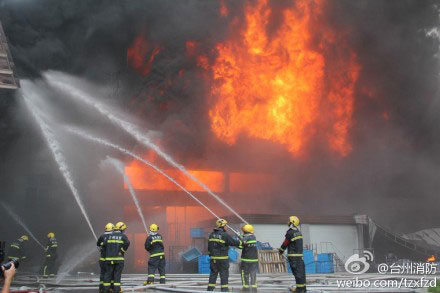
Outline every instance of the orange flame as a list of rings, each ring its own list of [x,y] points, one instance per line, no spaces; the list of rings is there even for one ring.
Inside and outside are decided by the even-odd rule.
[[[227,6],[226,5],[225,0],[220,0],[220,10],[219,8],[220,16],[223,17],[224,17],[228,16],[229,12],[229,10]]]
[[[180,191],[182,190],[162,175],[148,167],[141,165],[132,163],[131,165],[126,167],[125,171],[135,189],[148,190],[176,191]],[[214,192],[222,192],[224,187],[223,182],[223,173],[215,171],[195,170],[188,170],[192,175],[200,180]],[[164,170],[171,177],[175,179],[186,189],[190,191],[201,192],[206,191],[196,183],[182,174],[182,172],[178,170]]]
[[[435,256],[433,255],[427,259],[427,262],[435,262],[436,260]]]
[[[225,172],[214,170],[188,170],[192,175],[198,179],[215,192],[240,192],[238,193],[258,192],[269,190],[278,184],[274,177],[265,173],[253,173]],[[162,175],[151,168],[136,160],[134,160],[125,167],[125,171],[134,189],[140,190],[161,191],[182,191],[181,189]],[[205,192],[204,189],[177,169],[164,169],[162,170],[187,190],[195,192]],[[157,161],[157,156],[155,152],[150,151],[143,157],[148,161],[153,162]],[[128,186],[124,185],[125,189]]]
[[[260,0],[256,2],[248,2],[245,8],[245,29],[241,30],[238,38],[228,40],[216,46],[217,56],[211,68],[211,72],[214,82],[210,93],[216,100],[209,112],[212,130],[219,138],[228,144],[234,144],[240,135],[269,140],[282,144],[293,154],[299,154],[305,147],[310,139],[317,134],[324,134],[330,148],[344,157],[352,150],[348,139],[349,133],[352,123],[354,86],[358,77],[360,68],[356,61],[356,56],[352,52],[342,60],[332,73],[328,73],[328,64],[335,61],[327,60],[322,48],[311,48],[311,40],[313,35],[311,22],[316,20],[323,9],[323,1],[297,1],[296,7],[288,8],[283,11],[283,22],[276,33],[269,36],[267,31],[272,12],[267,0]],[[335,36],[324,29],[319,33],[323,34],[322,45],[344,46]],[[201,67],[209,66],[204,61]]]
[[[150,52],[150,47],[147,41],[143,35],[139,35],[134,41],[131,47],[127,49],[127,60],[130,65],[141,74],[145,76],[149,74],[152,68],[153,62],[156,56],[160,51],[160,47],[154,47],[151,51],[149,58],[148,56],[149,50]]]

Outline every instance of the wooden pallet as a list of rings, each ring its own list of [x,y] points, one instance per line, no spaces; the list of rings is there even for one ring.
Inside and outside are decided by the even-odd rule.
[[[259,273],[286,273],[287,271],[286,262],[284,256],[280,255],[278,251],[279,250],[258,250],[259,266]]]

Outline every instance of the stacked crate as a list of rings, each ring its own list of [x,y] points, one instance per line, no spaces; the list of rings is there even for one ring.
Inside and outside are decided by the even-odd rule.
[[[258,250],[259,264],[259,272],[262,273],[286,273],[287,271],[285,258],[284,256],[279,254],[278,250]]]

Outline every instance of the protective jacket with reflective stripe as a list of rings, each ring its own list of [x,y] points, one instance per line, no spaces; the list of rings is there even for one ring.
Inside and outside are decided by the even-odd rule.
[[[104,251],[105,255],[105,260],[109,262],[124,262],[124,255],[130,244],[130,242],[125,234],[120,231],[115,231],[110,234],[104,239],[102,247]]]
[[[283,250],[288,249],[288,256],[294,257],[297,256],[302,256],[303,254],[303,238],[302,234],[299,229],[295,227],[296,228],[290,228],[287,232],[285,236],[285,239],[281,247]]]
[[[256,245],[256,238],[254,234],[250,233],[245,233],[243,237],[242,238],[242,245],[238,248],[242,249],[241,260],[245,262],[257,262],[258,260],[258,253]]]
[[[164,246],[162,236],[158,233],[151,233],[147,238],[145,244],[145,249],[150,253],[150,257],[154,257],[164,255]]]
[[[229,246],[235,246],[237,247],[241,245],[241,240],[235,239],[226,232],[224,228],[218,228],[213,230],[213,232],[209,235],[208,244],[208,251],[211,259],[228,259],[228,254]]]
[[[104,243],[107,238],[113,233],[111,232],[106,232],[100,236],[97,241],[97,245],[99,250],[100,250],[100,260],[103,261],[104,261],[106,256],[105,254],[105,250],[103,248]]]
[[[18,240],[12,243],[11,242],[10,248],[8,252],[8,258],[25,259],[26,257],[24,241],[23,239],[18,239]]]
[[[58,245],[56,238],[50,238],[48,241],[47,245],[45,249],[46,253],[46,257],[56,257],[57,253]]]

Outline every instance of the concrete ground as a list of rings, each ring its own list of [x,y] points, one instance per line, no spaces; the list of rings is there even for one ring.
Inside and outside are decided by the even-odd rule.
[[[425,276],[419,275],[396,275],[366,274],[356,275],[345,273],[336,273],[334,274],[315,274],[307,276],[307,284],[308,292],[428,292],[426,288],[419,288],[423,286],[429,286],[435,284],[436,279],[436,275]],[[208,275],[198,274],[171,274],[167,275],[167,284],[163,285],[157,284],[146,286],[142,285],[146,278],[144,274],[123,274],[123,292],[205,292],[208,282]],[[56,282],[56,279],[44,279],[39,276],[25,275],[16,277],[13,284],[14,290],[29,290],[57,292],[97,292],[98,285],[99,281],[97,275],[88,275],[68,276]],[[294,286],[294,280],[291,274],[258,274],[258,292],[289,292],[289,287]],[[229,280],[230,292],[240,292],[241,288],[241,279],[239,274],[231,274]],[[219,285],[215,290],[219,292]]]

